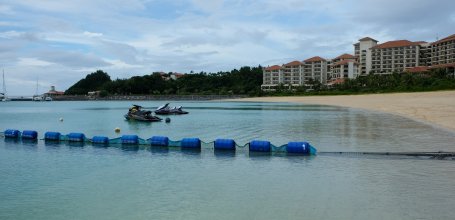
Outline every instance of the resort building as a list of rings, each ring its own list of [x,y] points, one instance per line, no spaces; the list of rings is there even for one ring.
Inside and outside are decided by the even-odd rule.
[[[425,48],[426,42],[413,42],[406,40],[397,40],[395,41],[389,41],[375,46],[371,48],[372,59],[371,72],[375,74],[390,74],[394,72],[403,72],[406,68],[410,68],[420,66],[421,56],[421,52],[423,52],[427,49],[421,50],[422,47]]]
[[[429,43],[422,43],[421,45],[420,43],[419,58],[419,65],[422,66],[427,67],[431,65],[431,44]]]
[[[443,68],[448,67],[452,67],[452,69],[455,65],[455,34],[452,35],[432,43],[429,47],[431,52],[431,57],[429,62],[433,68],[437,67],[441,67]]]
[[[297,86],[303,85],[304,80],[303,75],[303,63],[299,61],[293,61],[291,62],[283,65],[282,70],[282,81],[279,83],[290,86],[295,87],[299,87]]]
[[[333,59],[332,58],[331,73],[331,81],[335,81],[339,79],[341,79],[348,78],[353,79],[357,77],[359,72],[359,65],[357,61],[355,56],[348,54],[343,54]]]
[[[277,65],[274,65],[263,69],[263,84],[261,85],[261,89],[264,91],[275,91],[276,87],[282,82],[282,70],[281,66]]]
[[[327,80],[327,62],[325,59],[318,56],[317,56],[310,58],[303,61],[303,81],[301,82],[305,83],[312,79],[319,82],[323,84],[326,84]]]
[[[359,65],[359,75],[364,75],[368,74],[371,70],[372,62],[372,56],[370,48],[376,46],[378,41],[369,37],[364,37],[366,38],[359,39],[358,43],[354,44],[355,57],[357,57]]]
[[[42,95],[45,95],[43,96],[50,97],[63,96],[64,94],[64,92],[62,91],[57,91],[55,88],[55,86],[51,86],[50,90]]]
[[[396,72],[405,72],[409,73],[426,72],[432,69],[439,68],[443,68],[455,75],[455,34],[432,43],[421,41],[414,42],[407,40],[400,40],[390,41],[380,44],[374,39],[367,37],[360,39],[358,43],[354,44],[354,55],[347,54],[343,54],[333,59],[329,60],[317,56],[307,59],[302,62],[298,61],[294,61],[281,66],[277,65],[265,68],[263,71],[263,85],[260,87],[265,91],[275,90],[276,86],[283,85],[290,89],[299,86],[306,85],[310,79],[320,82],[329,86],[343,82],[347,78],[351,79],[369,74],[390,74]]]

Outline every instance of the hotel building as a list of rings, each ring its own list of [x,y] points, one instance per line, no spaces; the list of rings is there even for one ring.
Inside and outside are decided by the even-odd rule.
[[[325,59],[318,56],[316,56],[311,58],[304,60],[303,65],[304,65],[303,69],[303,73],[304,81],[302,82],[306,82],[312,79],[318,81],[323,84],[326,84],[327,80],[327,62]]]
[[[437,41],[430,44],[429,49],[431,55],[430,56],[429,62],[433,68],[442,67],[455,67],[455,34],[453,35],[452,35]]]
[[[349,78],[352,79],[356,78],[358,76],[359,66],[355,56],[348,54],[343,54],[333,59],[332,58],[331,73],[331,81],[332,83],[338,81],[341,79]]]
[[[283,65],[283,73],[282,80],[280,83],[294,87],[297,87],[303,84],[303,79],[302,75],[303,69],[303,63],[299,61],[293,61],[291,62]]]
[[[347,78],[353,78],[366,75],[370,73],[377,74],[390,74],[394,72],[420,72],[435,68],[444,68],[448,71],[455,73],[455,34],[432,43],[421,41],[414,42],[406,40],[402,40],[388,41],[379,45],[377,40],[367,37],[359,39],[358,43],[354,44],[354,55],[346,54],[341,55],[333,59],[329,60],[316,56],[303,61],[294,61],[280,66],[276,65],[270,67],[264,68],[263,84],[261,87],[264,91],[273,90],[280,84],[286,85],[290,88],[305,85],[311,79],[321,82],[323,84],[331,85],[342,82]]]
[[[376,46],[378,41],[369,37],[364,37],[366,38],[359,39],[358,43],[354,44],[354,48],[355,56],[357,57],[359,65],[359,75],[364,75],[368,74],[371,70],[372,62],[372,56],[370,48]]]
[[[261,85],[261,89],[264,91],[275,91],[276,86],[278,86],[282,80],[282,67],[278,65],[274,65],[263,69],[263,84]]]
[[[371,72],[375,74],[390,74],[394,72],[403,72],[407,68],[411,68],[419,66],[424,59],[421,59],[421,52],[424,51],[422,48],[426,49],[427,43],[422,41],[418,42],[413,42],[406,40],[398,40],[394,41],[389,41],[375,46],[371,48],[372,59]]]

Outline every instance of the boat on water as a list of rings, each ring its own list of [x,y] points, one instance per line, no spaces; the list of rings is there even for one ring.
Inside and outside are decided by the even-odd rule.
[[[132,105],[134,106],[130,108],[127,114],[124,115],[124,117],[128,120],[132,120],[148,122],[157,122],[162,120],[161,118],[153,115],[151,111],[143,110],[142,111],[142,106],[136,105]]]
[[[179,114],[188,114],[189,112],[182,110],[182,106],[174,107],[170,107],[168,102],[166,104],[159,107],[155,110],[155,114],[162,115]]]
[[[32,101],[43,101],[44,100],[42,96],[36,95],[32,97]]]
[[[44,100],[47,101],[53,101],[53,99],[49,96],[47,96],[47,98],[46,96]]]
[[[40,102],[43,101],[52,101],[52,97],[51,99],[49,96],[50,100],[47,100],[47,97],[44,95],[43,94],[39,95],[39,84],[37,79],[36,84],[36,90],[35,94],[32,98],[32,101]]]

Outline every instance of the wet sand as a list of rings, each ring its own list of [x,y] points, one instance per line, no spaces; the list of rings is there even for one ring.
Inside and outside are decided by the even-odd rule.
[[[438,91],[436,92],[397,93],[387,94],[348,95],[336,96],[300,96],[278,97],[267,97],[247,98],[231,100],[229,101],[244,101],[267,102],[288,102],[310,104],[329,105],[364,109],[369,110],[380,111],[399,115],[447,129],[455,132],[455,91]]]

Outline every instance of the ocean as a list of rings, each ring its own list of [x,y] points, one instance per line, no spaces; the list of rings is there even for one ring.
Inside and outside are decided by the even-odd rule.
[[[187,137],[196,137],[205,142],[201,151],[186,151],[176,148],[159,148],[147,146],[129,147],[118,145],[107,147],[62,143],[28,142],[0,140],[0,219],[367,219],[451,219],[455,214],[455,192],[453,188],[455,181],[455,160],[433,160],[411,157],[324,154],[327,152],[412,152],[455,151],[455,133],[398,116],[378,112],[329,106],[282,103],[218,102],[174,102],[170,105],[182,105],[190,114],[169,116],[171,123],[159,122],[149,123],[126,121],[123,116],[131,104],[139,104],[150,110],[165,103],[148,101],[108,101],[76,102],[12,102],[0,103],[0,129],[37,130],[41,139],[46,131],[57,131],[62,133],[81,132],[88,137],[103,135],[113,138],[126,134],[136,134],[145,139],[161,134],[177,141]],[[251,140],[267,140],[278,146],[294,141],[308,141],[321,153],[315,156],[291,156],[283,154],[261,155],[250,154],[246,148],[239,147],[236,152],[214,152],[211,142],[218,138],[232,138],[242,147]],[[120,133],[113,132],[116,127],[121,129]]]

